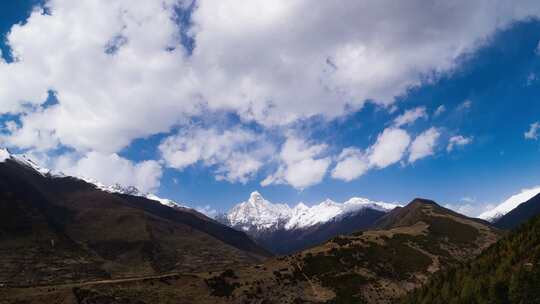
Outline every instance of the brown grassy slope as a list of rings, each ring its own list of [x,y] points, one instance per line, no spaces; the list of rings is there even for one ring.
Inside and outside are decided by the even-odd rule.
[[[9,160],[0,164],[0,284],[23,285],[48,284],[99,279],[103,278],[148,275],[159,273],[223,268],[228,265],[242,264],[259,261],[269,254],[255,244],[243,233],[231,229],[192,211],[171,208],[147,199],[104,192],[85,182],[72,178],[48,178],[14,161]]]

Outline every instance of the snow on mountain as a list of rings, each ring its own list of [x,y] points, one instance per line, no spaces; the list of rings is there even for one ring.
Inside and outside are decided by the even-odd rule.
[[[273,204],[266,200],[257,192],[253,192],[248,200],[239,204],[231,209],[227,215],[228,220],[232,226],[240,227],[244,230],[248,230],[254,227],[258,229],[267,229],[289,219],[291,212],[291,208],[285,204]]]
[[[11,155],[10,154],[8,150],[6,149],[0,149],[0,162],[3,162],[10,158]]]
[[[178,207],[182,208],[191,209],[191,208],[175,201],[168,199],[161,198],[154,194],[147,194],[145,197],[151,200],[157,201],[162,204],[167,206],[175,208]]]
[[[57,173],[50,170],[42,167],[38,165],[26,155],[22,154],[19,155],[10,153],[8,149],[0,149],[0,162],[4,162],[9,159],[10,159],[24,166],[34,170],[44,176],[59,177],[65,176],[59,172]]]
[[[518,194],[512,196],[494,208],[488,211],[481,214],[479,218],[492,222],[494,222],[523,203],[540,193],[540,186],[528,189],[524,189]]]
[[[111,193],[123,194],[144,197],[170,207],[190,208],[177,202],[167,199],[161,198],[154,194],[140,192],[135,186],[123,186],[119,184],[109,185],[105,185],[95,180],[84,177],[75,177],[95,186],[97,189]],[[65,177],[67,176],[60,172],[53,172],[53,171],[42,167],[38,165],[27,156],[23,154],[21,155],[11,153],[6,149],[0,147],[0,163],[10,159],[18,163],[35,171],[44,176],[52,178]]]
[[[266,200],[257,192],[253,192],[250,196],[249,200],[241,203],[232,208],[226,216],[231,226],[240,228],[246,231],[253,229],[260,230],[274,228],[283,228],[287,230],[307,228],[319,224],[325,223],[337,218],[353,213],[366,208],[382,211],[389,211],[398,206],[397,204],[392,204],[381,202],[376,202],[363,198],[353,198],[343,203],[338,203],[328,199],[316,205],[309,207],[302,202],[292,208],[285,204],[273,204]]]

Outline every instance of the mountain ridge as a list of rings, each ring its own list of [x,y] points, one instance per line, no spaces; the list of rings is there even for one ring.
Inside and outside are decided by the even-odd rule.
[[[0,282],[17,285],[31,285],[49,283],[62,283],[74,281],[148,275],[174,271],[189,271],[204,269],[220,269],[228,265],[258,262],[272,254],[255,244],[247,235],[217,222],[191,209],[173,208],[143,197],[104,191],[94,185],[73,177],[48,176],[7,157],[0,165],[0,259],[3,271],[0,275]]]

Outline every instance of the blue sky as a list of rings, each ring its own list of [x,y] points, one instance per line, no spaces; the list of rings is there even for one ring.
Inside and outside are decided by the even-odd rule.
[[[463,31],[451,29],[459,20],[447,19],[448,27],[435,24],[437,17],[424,18],[442,38],[416,39],[415,25],[419,31],[426,25],[410,24],[411,31],[370,44],[374,38],[369,35],[343,34],[338,40],[326,18],[314,25],[300,20],[290,20],[291,27],[314,31],[321,26],[330,33],[316,42],[303,38],[292,43],[275,23],[274,17],[290,7],[254,7],[268,13],[268,23],[254,25],[242,40],[236,40],[246,26],[225,23],[216,27],[207,19],[217,5],[213,3],[178,4],[170,0],[174,12],[152,7],[162,13],[175,15],[174,22],[161,28],[158,21],[138,30],[179,32],[177,40],[168,38],[142,43],[131,37],[131,31],[119,32],[112,13],[102,17],[110,23],[112,37],[124,37],[127,46],[118,44],[119,52],[106,60],[135,60],[142,64],[127,70],[102,68],[103,76],[132,82],[101,83],[93,67],[80,62],[67,62],[74,53],[79,60],[102,62],[87,45],[103,33],[88,25],[69,30],[70,15],[61,13],[65,1],[51,1],[45,15],[39,12],[15,34],[12,42],[6,38],[14,24],[26,21],[37,0],[0,3],[0,47],[7,67],[12,61],[9,50],[18,45],[21,52],[19,62],[26,79],[9,85],[29,93],[20,97],[15,93],[0,94],[0,120],[3,136],[0,143],[16,151],[26,152],[49,166],[100,180],[109,178],[108,170],[123,172],[107,182],[133,183],[150,189],[162,196],[192,205],[224,210],[247,198],[251,191],[258,190],[270,201],[294,204],[300,201],[315,203],[327,198],[341,202],[355,195],[377,200],[406,202],[415,197],[431,198],[444,204],[471,205],[473,215],[523,189],[540,185],[540,146],[537,140],[524,135],[540,117],[540,56],[537,50],[540,37],[540,21],[534,16],[500,16],[493,12],[493,19],[508,21],[503,25],[486,22],[463,21]],[[411,138],[398,160],[384,166],[374,165],[375,143],[384,131],[398,128]],[[339,163],[342,150],[351,146],[368,167],[363,174],[349,181],[333,177],[333,170]],[[409,158],[414,140],[431,128],[437,135],[427,153],[414,162]],[[313,71],[316,64],[296,58],[308,49],[319,48],[327,59],[320,75]],[[269,47],[281,51],[298,65],[290,66],[285,62],[262,64],[269,56],[264,53]],[[399,116],[414,109],[424,109],[424,116],[398,127],[394,121]],[[165,44],[172,58],[164,63],[152,60],[164,55],[144,45]],[[47,25],[50,18],[66,21],[56,36]],[[90,10],[107,8],[106,1],[71,13],[100,14]],[[450,138],[459,136],[469,141],[448,151]],[[301,147],[294,156],[286,155],[284,145],[296,143]],[[366,53],[345,53],[353,43],[365,46]],[[357,58],[373,52],[376,63]],[[260,35],[276,40],[268,45],[256,39]],[[195,74],[188,80],[174,78],[189,72]],[[53,67],[46,69],[36,62],[41,58]],[[12,70],[0,68],[0,72],[13,79]],[[230,31],[218,35],[213,30],[231,27]],[[220,140],[215,152],[205,147]],[[276,177],[267,186],[260,185],[269,176]],[[482,11],[482,7],[469,8],[464,3],[461,9]],[[136,59],[124,57],[129,47]],[[319,58],[319,53],[313,51],[305,57]],[[426,59],[413,55],[426,50]],[[55,48],[62,52],[62,57],[54,57]],[[238,172],[238,167],[248,164],[246,171]],[[295,166],[307,160],[308,168]],[[259,113],[258,104],[269,106]],[[100,116],[94,120],[86,121],[87,116]],[[246,104],[236,101],[249,96]],[[213,79],[221,71],[226,77]],[[319,93],[320,85],[330,88]],[[73,75],[73,85],[65,75]],[[124,29],[133,26],[127,20]],[[293,86],[279,79],[289,79]],[[322,178],[309,178],[322,173]],[[55,44],[48,46],[49,37]]]

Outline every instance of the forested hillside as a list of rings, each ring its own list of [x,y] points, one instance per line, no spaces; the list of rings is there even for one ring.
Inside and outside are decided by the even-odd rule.
[[[514,303],[525,304],[540,303],[540,217],[535,217],[488,249],[477,258],[459,267],[451,269],[441,274],[434,276],[426,286],[413,293],[401,302],[404,304],[423,303],[435,304],[439,303],[443,304],[454,303],[481,304]]]

